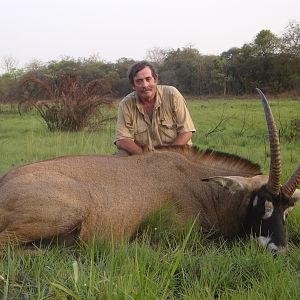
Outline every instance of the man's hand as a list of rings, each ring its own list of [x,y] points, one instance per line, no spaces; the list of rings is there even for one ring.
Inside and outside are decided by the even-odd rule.
[[[116,143],[117,148],[123,150],[127,151],[128,153],[132,155],[135,154],[142,154],[144,151],[144,149],[143,149],[132,140],[127,138],[119,140]]]

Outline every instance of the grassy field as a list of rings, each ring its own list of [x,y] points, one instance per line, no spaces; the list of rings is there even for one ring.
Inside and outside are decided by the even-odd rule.
[[[0,264],[0,298],[5,299],[300,299],[300,287],[299,283],[300,271],[300,208],[296,208],[286,221],[289,240],[289,253],[285,256],[275,256],[257,246],[256,241],[252,238],[231,243],[224,241],[212,241],[206,236],[196,231],[192,224],[183,229],[171,224],[167,208],[163,208],[143,224],[144,230],[129,244],[114,245],[108,242],[92,242],[87,245],[80,244],[72,247],[64,248],[52,247],[48,249],[37,248],[34,254],[21,252],[17,247],[8,247],[1,257]],[[0,175],[15,166],[34,161],[67,154],[110,154],[114,152],[114,122],[109,123],[92,132],[86,131],[78,133],[50,133],[37,115],[32,112],[19,116],[17,112],[9,107],[2,106],[0,112]],[[269,170],[269,153],[266,127],[262,105],[258,99],[248,100],[190,100],[188,104],[197,130],[193,138],[194,144],[202,148],[208,147],[240,155],[260,164],[265,174]],[[300,101],[284,100],[271,100],[271,106],[280,131],[282,158],[282,181],[286,180],[300,163],[300,135],[291,120],[300,119]]]

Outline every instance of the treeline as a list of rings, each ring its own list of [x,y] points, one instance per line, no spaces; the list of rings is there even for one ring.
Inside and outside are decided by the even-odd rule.
[[[185,94],[197,96],[237,95],[252,94],[256,86],[275,94],[292,91],[300,92],[300,23],[293,21],[288,24],[281,36],[277,36],[269,30],[261,30],[251,43],[244,44],[241,48],[235,47],[223,52],[219,55],[202,55],[194,46],[189,46],[178,49],[165,49],[155,48],[148,50],[146,59],[154,63],[160,73],[160,83],[175,85]],[[110,83],[116,96],[121,96],[129,92],[131,88],[128,83],[127,76],[128,67],[135,62],[133,59],[121,58],[114,63],[104,61],[95,56],[84,59],[74,59],[69,57],[44,64],[34,60],[23,69],[17,69],[14,65],[14,60],[10,57],[2,58],[2,65],[6,71],[0,78],[0,102],[13,102],[20,98],[20,84],[30,76],[54,76],[61,73],[79,75],[84,84],[96,79],[105,79]]]

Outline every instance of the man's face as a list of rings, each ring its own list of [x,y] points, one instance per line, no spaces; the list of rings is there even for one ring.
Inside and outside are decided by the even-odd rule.
[[[142,102],[146,101],[147,102],[148,102],[154,99],[156,94],[157,88],[157,79],[155,79],[152,75],[151,69],[149,67],[145,67],[145,68],[139,71],[134,78],[134,83],[133,87]]]

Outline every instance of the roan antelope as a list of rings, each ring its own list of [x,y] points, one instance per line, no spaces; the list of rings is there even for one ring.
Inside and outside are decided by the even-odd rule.
[[[77,238],[86,241],[94,237],[121,239],[129,239],[137,230],[142,221],[151,213],[167,202],[175,201],[180,214],[185,219],[199,217],[199,222],[203,231],[214,232],[227,238],[233,238],[240,235],[253,233],[258,239],[259,244],[278,252],[284,251],[287,243],[285,235],[284,224],[285,217],[300,197],[300,190],[295,188],[300,182],[300,165],[288,181],[282,187],[280,183],[281,164],[278,132],[268,103],[262,92],[258,90],[261,95],[269,131],[271,158],[269,177],[261,174],[259,166],[243,158],[211,150],[201,151],[195,148],[177,147],[169,147],[141,155],[126,157],[92,155],[80,156],[67,156],[36,162],[13,169],[0,178],[0,246],[11,242],[26,243],[42,240],[56,240],[69,243]]]

